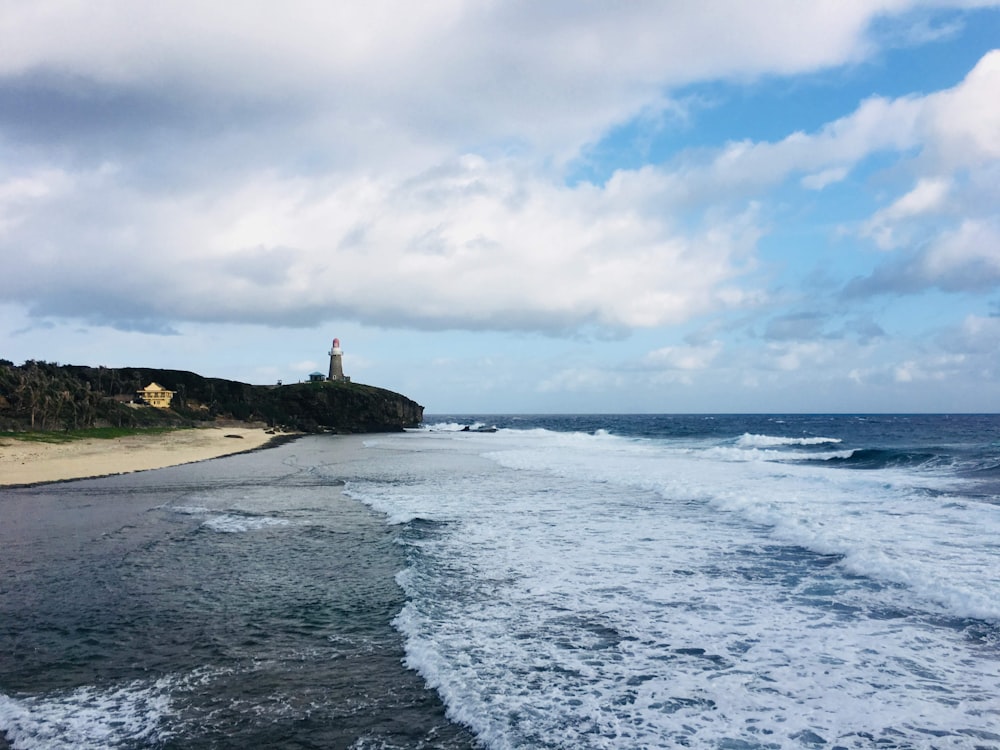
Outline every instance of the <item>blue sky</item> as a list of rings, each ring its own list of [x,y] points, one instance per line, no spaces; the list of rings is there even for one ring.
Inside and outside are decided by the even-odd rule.
[[[98,365],[171,367],[255,383],[292,382],[325,368],[330,339],[341,338],[346,372],[356,380],[402,391],[433,412],[759,412],[998,411],[1000,405],[1000,2],[869,0],[862,2],[634,2],[626,4],[429,1],[352,3],[177,2],[158,7],[122,0],[84,4],[36,0],[0,6],[0,358]]]

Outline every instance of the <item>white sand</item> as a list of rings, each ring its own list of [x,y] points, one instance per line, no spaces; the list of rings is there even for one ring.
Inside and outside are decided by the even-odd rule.
[[[27,484],[100,476],[152,469],[199,461],[262,447],[275,438],[260,427],[240,426],[172,430],[167,432],[110,439],[85,439],[55,444],[0,438],[0,486]]]

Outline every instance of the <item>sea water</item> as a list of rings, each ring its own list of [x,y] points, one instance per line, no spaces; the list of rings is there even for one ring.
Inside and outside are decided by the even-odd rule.
[[[793,748],[1000,748],[1000,420],[996,417],[703,417],[480,418],[478,426],[499,426],[497,433],[455,432],[469,420],[441,417],[422,434],[371,439],[370,447],[395,459],[380,476],[348,481],[347,491],[398,523],[409,566],[398,577],[409,598],[395,625],[406,635],[407,661],[443,696],[452,718],[469,726],[490,748]]]
[[[468,731],[447,721],[440,698],[403,664],[403,639],[390,623],[406,602],[393,577],[406,566],[393,529],[380,515],[345,496],[333,459],[348,467],[364,449],[359,439],[307,438],[273,449],[185,466],[109,478],[0,491],[0,746],[43,750],[315,748],[470,748],[475,743]]]
[[[0,727],[16,747],[695,748],[1000,748],[1000,416],[685,416],[461,417],[441,415],[408,433],[347,438],[319,436],[260,453],[156,472],[0,493],[0,543]]]

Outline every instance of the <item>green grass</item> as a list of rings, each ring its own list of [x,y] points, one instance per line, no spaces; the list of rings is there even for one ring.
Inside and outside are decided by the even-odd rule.
[[[137,427],[133,428],[117,427],[102,427],[80,430],[8,432],[0,432],[0,440],[9,439],[31,442],[50,443],[65,443],[85,439],[112,439],[134,435],[141,435],[160,434],[184,428],[170,427]]]

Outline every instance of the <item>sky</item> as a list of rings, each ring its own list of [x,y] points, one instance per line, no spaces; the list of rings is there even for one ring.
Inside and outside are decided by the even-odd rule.
[[[1000,0],[635,0],[325,1],[0,0],[0,358],[89,365],[163,367],[254,383],[295,382],[326,368],[331,339],[339,336],[351,379],[399,391],[424,405],[428,413],[1000,412]]]

